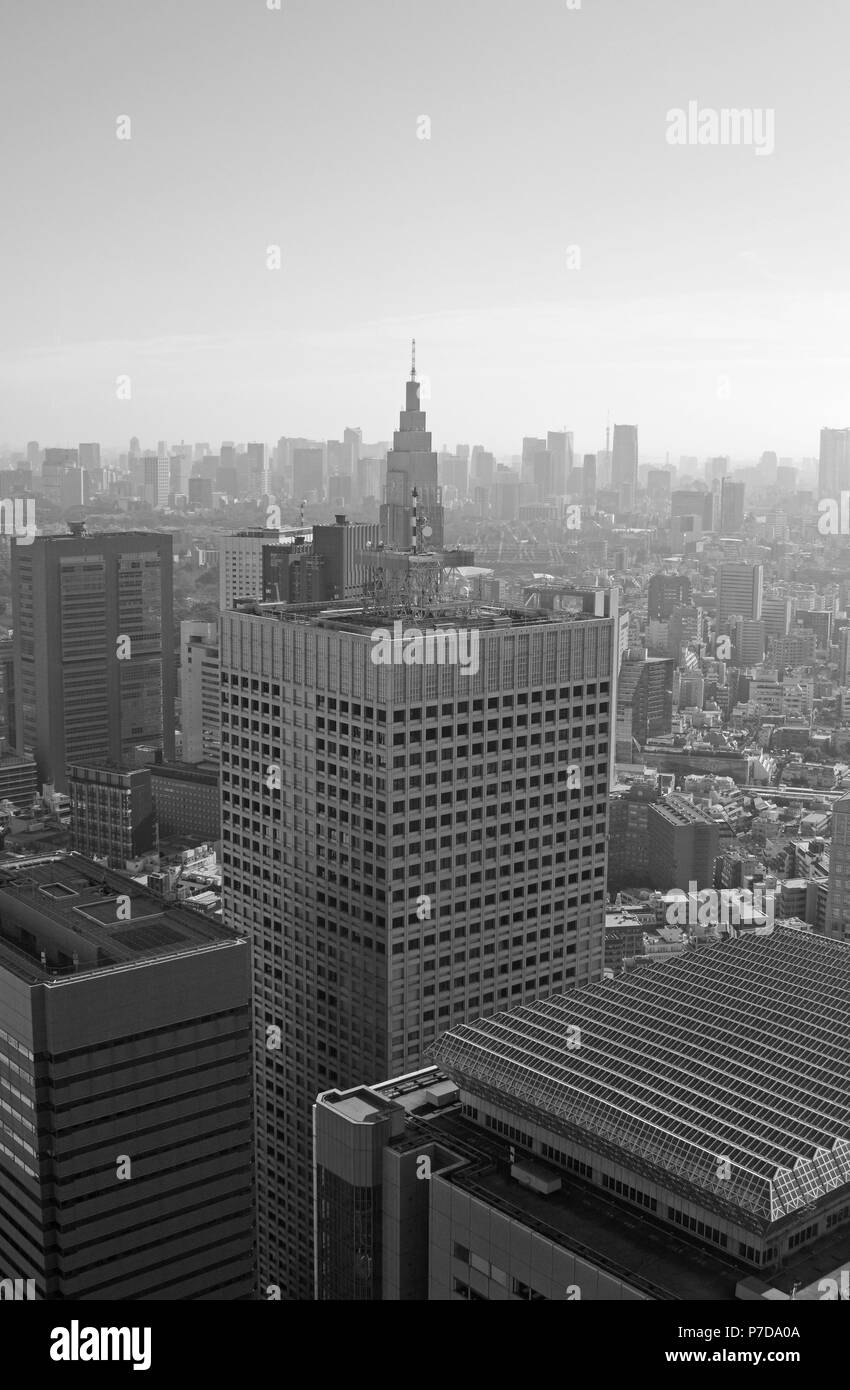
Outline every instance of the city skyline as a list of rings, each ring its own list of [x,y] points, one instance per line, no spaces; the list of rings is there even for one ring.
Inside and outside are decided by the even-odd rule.
[[[823,4],[802,28],[797,5],[719,1],[709,23],[666,0],[641,6],[539,3],[519,10],[502,0],[471,0],[460,12],[437,0],[426,10],[375,0],[351,13],[288,1],[279,10],[219,0],[172,9],[155,0],[140,13],[128,4],[55,15],[14,4],[2,69],[7,106],[30,112],[18,126],[4,192],[18,215],[5,221],[6,313],[0,332],[0,371],[7,390],[4,438],[275,437],[292,429],[332,438],[351,420],[375,439],[396,408],[392,384],[410,336],[418,337],[437,443],[461,439],[512,454],[529,428],[571,429],[584,446],[601,447],[606,419],[638,423],[644,459],[684,453],[813,457],[821,426],[841,427],[848,414],[842,312],[850,302],[839,190],[831,174],[844,153],[840,92],[848,18]],[[668,139],[670,114],[695,104],[709,111],[775,112],[774,147],[678,147]],[[30,73],[42,73],[37,108],[32,110]],[[126,375],[133,397],[117,400],[115,382]],[[812,217],[829,189],[831,217]],[[816,85],[797,80],[806,69],[819,73]]]

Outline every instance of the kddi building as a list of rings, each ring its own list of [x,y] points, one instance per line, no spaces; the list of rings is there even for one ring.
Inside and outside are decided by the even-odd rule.
[[[375,597],[320,607],[247,603],[221,617],[223,899],[225,919],[253,940],[260,1287],[287,1298],[312,1296],[311,1108],[317,1092],[416,1069],[438,1034],[456,1023],[602,979],[608,775],[611,741],[613,622],[603,592],[576,596],[576,612],[505,611],[468,602],[461,607],[422,601],[406,609],[391,570],[416,569],[421,557],[396,553]]]

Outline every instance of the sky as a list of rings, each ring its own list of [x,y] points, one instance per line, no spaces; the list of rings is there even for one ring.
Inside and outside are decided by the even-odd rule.
[[[606,421],[638,424],[642,459],[726,454],[745,462],[767,449],[794,458],[817,455],[819,428],[850,424],[850,105],[847,72],[850,7],[830,0],[579,0],[378,0],[212,0],[4,0],[0,28],[0,446],[129,443],[276,440],[281,434],[341,438],[344,426],[361,426],[365,441],[389,438],[398,421],[413,335],[434,446],[480,443],[501,455],[519,452],[523,436],[571,428],[578,453],[604,447]],[[689,106],[773,111],[774,147],[669,144],[668,112]]]

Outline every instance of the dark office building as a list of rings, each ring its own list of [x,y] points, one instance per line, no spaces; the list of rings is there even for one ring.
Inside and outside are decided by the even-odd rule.
[[[687,893],[692,882],[696,882],[698,889],[709,888],[714,884],[715,862],[719,848],[719,826],[682,795],[674,793],[649,807],[647,820],[648,828],[648,854],[651,885],[664,893],[675,887]]]
[[[4,1277],[34,1278],[38,1298],[54,1300],[238,1300],[251,1297],[254,1281],[254,1244],[249,946],[244,938],[188,909],[165,905],[129,879],[73,854],[0,871],[0,1269]]]
[[[677,605],[690,605],[692,591],[690,578],[680,574],[656,574],[650,578],[648,588],[648,621],[663,621],[668,619]]]
[[[173,573],[172,536],[131,532],[87,536],[80,525],[70,535],[38,537],[30,545],[12,544],[12,572],[16,721],[19,743],[35,754],[40,783],[52,783],[59,792],[67,790],[67,764],[91,762],[133,766],[137,744],[159,747],[168,759],[174,756],[175,659],[172,608]]]
[[[643,782],[612,792],[609,806],[609,831],[607,884],[609,893],[613,895],[626,887],[653,887],[649,865],[649,843],[648,814],[650,806],[660,799],[660,791],[657,785]]]
[[[611,745],[612,618],[479,608],[458,619],[454,609],[434,613],[457,656],[475,654],[465,673],[458,661],[375,662],[375,629],[395,621],[379,610],[262,610],[222,614],[222,903],[225,920],[251,937],[254,951],[260,1285],[280,1284],[286,1297],[310,1297],[313,1241],[310,1108],[318,1089],[417,1067],[438,1033],[454,1021],[601,978],[603,964],[607,787]],[[281,1051],[266,1047],[270,1023],[284,1030]]]
[[[314,1164],[317,1199],[316,1295],[319,1300],[756,1302],[821,1301],[829,1279],[836,1299],[850,1253],[850,1112],[841,1102],[850,1068],[850,947],[790,928],[779,928],[771,935],[724,942],[608,982],[457,1026],[442,1035],[434,1048],[435,1067],[371,1086],[325,1091],[316,1102]]]

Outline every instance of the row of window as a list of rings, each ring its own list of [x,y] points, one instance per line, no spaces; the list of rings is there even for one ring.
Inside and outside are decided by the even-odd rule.
[[[485,1117],[485,1124],[490,1128],[524,1146],[530,1150],[533,1149],[533,1140],[531,1136],[506,1122],[488,1113]]]
[[[558,1165],[576,1173],[580,1176],[589,1180],[593,1180],[593,1170],[590,1164],[586,1163],[563,1151],[559,1150],[548,1144],[543,1144],[541,1150],[545,1157]]]
[[[614,1192],[635,1204],[644,1206],[653,1212],[657,1211],[657,1200],[646,1193],[606,1173],[602,1173],[601,1178],[603,1187]]]
[[[14,1050],[19,1053],[30,1061],[34,1061],[34,1054],[9,1033],[0,1028],[0,1042],[6,1043]]]
[[[716,1228],[712,1228],[702,1221],[684,1212],[668,1206],[668,1219],[725,1249],[728,1244],[727,1235]]]

